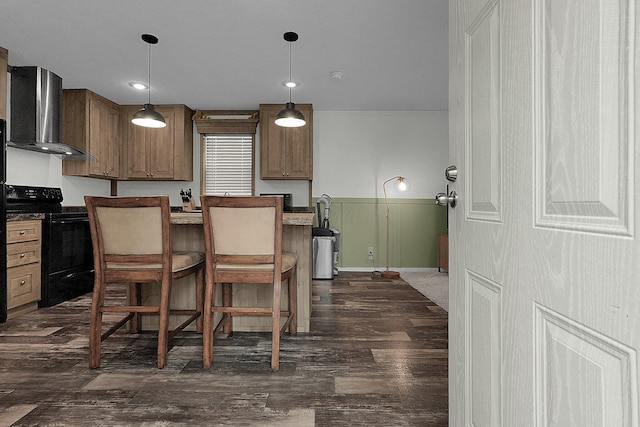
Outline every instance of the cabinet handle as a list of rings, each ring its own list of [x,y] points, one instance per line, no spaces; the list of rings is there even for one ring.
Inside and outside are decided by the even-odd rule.
[[[20,254],[20,258],[24,258],[26,255],[27,254],[24,253]]]
[[[20,283],[21,286],[25,285],[26,283],[25,279],[24,281],[23,279]]]
[[[19,234],[21,235],[25,235],[26,234],[25,230],[20,230]]]

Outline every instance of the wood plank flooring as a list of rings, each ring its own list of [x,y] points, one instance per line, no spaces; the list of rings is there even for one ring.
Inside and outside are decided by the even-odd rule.
[[[103,344],[102,367],[95,370],[88,369],[88,324],[90,301],[89,295],[46,309],[24,315],[0,325],[0,426],[285,426],[446,426],[448,416],[447,313],[401,280],[385,280],[370,273],[343,272],[333,281],[313,281],[313,304],[311,334],[285,335],[281,342],[281,371],[270,371],[270,333],[238,333],[216,342],[213,369],[202,369],[201,335],[185,331],[171,341],[167,367],[159,371],[155,366],[155,336],[150,333],[134,335],[119,331]],[[121,298],[124,294],[116,292],[110,297]]]

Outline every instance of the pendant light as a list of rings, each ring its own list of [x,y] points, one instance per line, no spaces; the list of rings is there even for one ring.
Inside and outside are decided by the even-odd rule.
[[[152,105],[150,100],[151,82],[151,44],[158,44],[158,38],[149,34],[142,34],[141,39],[148,44],[148,103],[145,104],[143,109],[140,110],[133,115],[131,122],[136,125],[152,128],[162,128],[166,126],[164,118],[160,113],[156,111],[154,105]]]
[[[300,111],[295,108],[295,104],[291,100],[291,86],[289,86],[289,100],[284,109],[279,112],[276,117],[275,124],[284,127],[297,127],[304,126],[306,123],[304,116]],[[285,41],[289,42],[289,82],[291,82],[291,47],[292,43],[298,40],[298,34],[294,32],[286,32],[283,36]]]

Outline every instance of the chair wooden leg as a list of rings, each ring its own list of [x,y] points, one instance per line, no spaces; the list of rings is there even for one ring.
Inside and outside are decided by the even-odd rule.
[[[233,307],[233,299],[232,295],[233,291],[232,283],[223,283],[222,287],[223,287],[222,295],[223,299],[223,307]],[[226,317],[223,328],[223,332],[228,335],[231,335],[233,331],[233,316],[229,313],[223,313]]]
[[[101,340],[102,318],[102,308],[104,304],[105,292],[105,286],[101,281],[96,280],[92,297],[92,302],[89,333],[89,367],[92,369],[100,367],[101,351]]]
[[[280,277],[278,277],[274,283],[273,299],[272,318],[272,348],[271,367],[273,371],[279,371],[279,357],[280,335],[280,329],[281,289],[282,283]]]
[[[158,335],[157,365],[160,370],[166,366],[166,359],[168,347],[168,332],[169,316],[170,302],[171,280],[165,277],[161,286]]]
[[[289,317],[291,320],[289,326],[289,333],[293,335],[297,334],[297,275],[296,266],[294,266],[291,273],[290,277],[288,279],[288,296],[289,304],[288,308],[289,312]]]
[[[213,332],[213,324],[214,318],[211,310],[215,301],[215,290],[216,284],[207,277],[205,292],[203,315],[203,368],[211,368],[212,364],[213,350],[213,343],[214,339]]]
[[[196,273],[195,283],[196,293],[196,311],[200,312],[200,316],[196,319],[196,333],[203,333],[204,299],[204,268],[199,268]]]
[[[129,283],[128,298],[128,304],[131,306],[139,306],[141,303],[141,283]],[[138,333],[141,329],[141,315],[138,313],[133,313],[133,316],[130,322],[129,331],[132,333]]]

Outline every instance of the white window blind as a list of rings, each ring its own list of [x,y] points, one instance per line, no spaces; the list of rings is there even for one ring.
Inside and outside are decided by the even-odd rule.
[[[253,135],[225,135],[211,134],[204,137],[205,146],[204,151],[204,193],[211,195],[252,195],[253,160]]]

